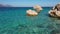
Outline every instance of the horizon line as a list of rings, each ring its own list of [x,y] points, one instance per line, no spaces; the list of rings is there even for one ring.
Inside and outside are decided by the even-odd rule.
[[[44,6],[44,7],[50,7],[50,6]],[[51,6],[52,7],[52,6]]]

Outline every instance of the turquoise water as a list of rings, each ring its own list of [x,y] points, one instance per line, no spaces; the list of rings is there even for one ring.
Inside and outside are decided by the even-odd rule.
[[[43,7],[43,10],[38,14],[40,15],[34,16],[27,16],[26,14],[26,10],[31,9],[33,8],[31,7],[18,7],[20,8],[17,7],[15,8],[0,8],[0,34],[53,34],[60,33],[60,19],[51,17],[49,17],[48,12],[51,8],[52,7]]]

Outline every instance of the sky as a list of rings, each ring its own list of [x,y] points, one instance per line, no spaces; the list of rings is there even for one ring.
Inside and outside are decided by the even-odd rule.
[[[60,0],[0,0],[0,4],[6,4],[11,5],[17,7],[31,7],[35,5],[39,5],[45,7],[49,6],[48,7],[54,6],[59,3],[60,3]]]

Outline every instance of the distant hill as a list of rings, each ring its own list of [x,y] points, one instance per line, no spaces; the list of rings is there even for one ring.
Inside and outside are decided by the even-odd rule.
[[[0,4],[0,7],[11,7],[13,6],[9,5]]]

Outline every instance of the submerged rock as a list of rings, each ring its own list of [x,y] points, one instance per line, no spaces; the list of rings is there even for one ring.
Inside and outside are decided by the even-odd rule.
[[[35,16],[39,14],[35,11],[30,9],[26,11],[27,15],[31,16]]]
[[[37,12],[40,12],[42,9],[42,7],[38,5],[37,5],[33,7]]]
[[[53,30],[49,33],[52,34],[60,34],[60,30]]]

